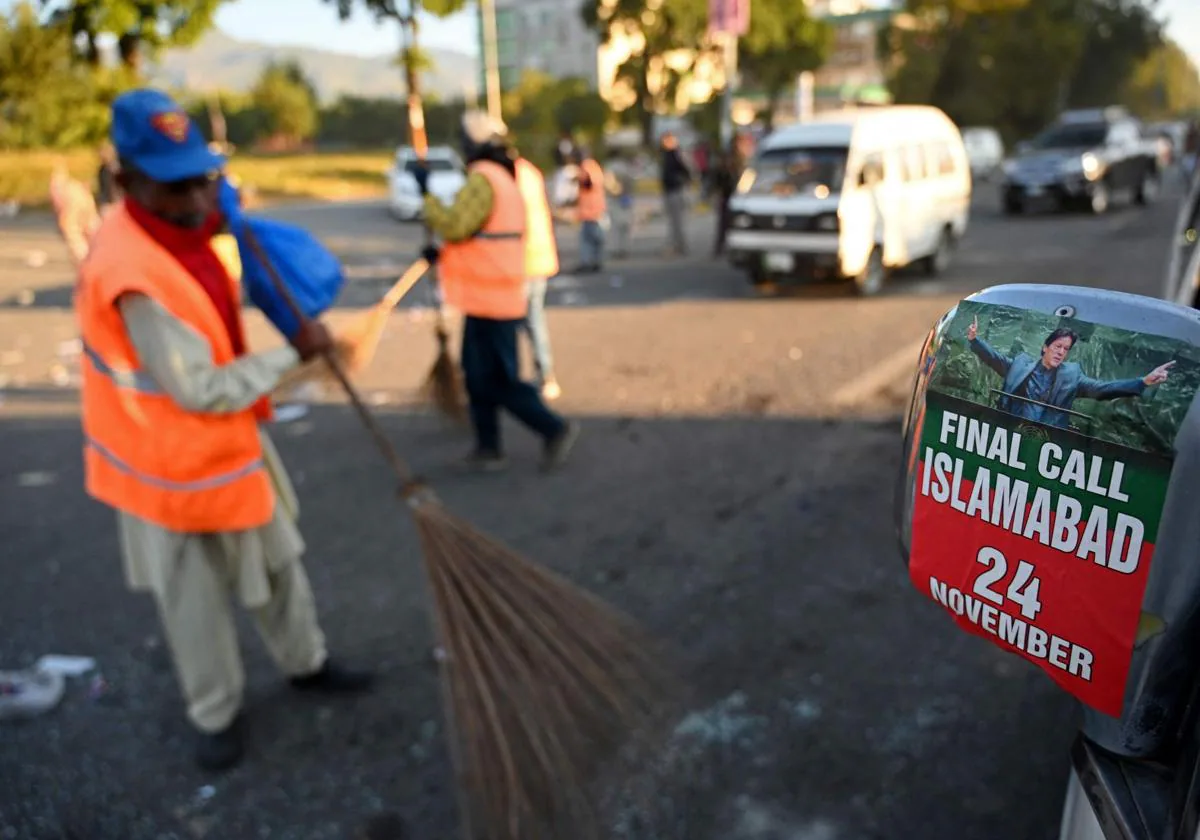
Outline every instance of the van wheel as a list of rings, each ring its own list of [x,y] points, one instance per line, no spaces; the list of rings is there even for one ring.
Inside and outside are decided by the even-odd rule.
[[[884,265],[881,247],[876,247],[872,252],[864,269],[853,281],[854,290],[859,296],[866,297],[877,295],[882,289],[886,281],[886,269]]]
[[[944,273],[950,266],[955,243],[953,233],[950,227],[946,227],[939,236],[939,240],[935,252],[923,259],[922,266],[924,271],[928,276],[935,277]]]

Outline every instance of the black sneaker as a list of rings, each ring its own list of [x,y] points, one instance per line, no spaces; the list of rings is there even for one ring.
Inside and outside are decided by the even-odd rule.
[[[508,466],[508,462],[504,455],[499,453],[476,450],[465,459],[465,465],[467,469],[477,472],[501,472]]]
[[[337,693],[349,694],[366,692],[373,686],[374,675],[369,672],[349,670],[338,666],[328,659],[321,669],[312,674],[298,677],[292,677],[289,681],[292,687],[298,690],[332,694]]]
[[[580,434],[580,428],[578,422],[572,420],[568,420],[563,431],[558,436],[546,442],[541,469],[548,471],[555,469],[565,463]]]
[[[244,737],[241,717],[237,716],[226,729],[212,733],[198,732],[195,760],[198,766],[207,772],[221,772],[232,768],[240,762],[244,754]]]

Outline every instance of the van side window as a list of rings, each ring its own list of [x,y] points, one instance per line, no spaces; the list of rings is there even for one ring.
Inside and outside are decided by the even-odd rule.
[[[859,182],[862,183],[867,173],[873,170],[873,176],[880,181],[886,180],[886,169],[884,155],[880,152],[874,152],[864,155],[859,171]]]
[[[929,162],[929,171],[931,175],[939,176],[952,175],[956,170],[955,160],[949,143],[945,141],[939,141],[928,144],[927,149],[927,158]]]
[[[926,176],[925,156],[921,147],[917,145],[909,145],[902,148],[903,174],[903,180],[910,182],[923,180]]]

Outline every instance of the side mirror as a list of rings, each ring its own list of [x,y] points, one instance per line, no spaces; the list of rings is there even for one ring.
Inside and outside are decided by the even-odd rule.
[[[1196,516],[1195,491],[1200,475],[1200,313],[1171,303],[1127,294],[1064,286],[1011,285],[989,288],[962,301],[933,327],[922,352],[904,432],[904,453],[896,501],[896,525],[911,580],[918,591],[941,606],[962,629],[1033,662],[1085,706],[1083,734],[1117,755],[1149,759],[1171,748],[1200,673],[1200,652],[1193,643],[1200,631],[1200,517]]]

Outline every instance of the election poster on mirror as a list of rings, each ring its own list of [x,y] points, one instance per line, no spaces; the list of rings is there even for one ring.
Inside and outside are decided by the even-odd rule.
[[[1159,336],[1000,305],[963,301],[951,315],[930,363],[919,374],[928,382],[925,407],[915,433],[916,480],[909,573],[916,588],[947,610],[961,627],[1037,664],[1066,690],[1091,707],[1116,717],[1120,714],[1159,522],[1171,473],[1174,439],[1200,385],[1200,355],[1192,345]]]

